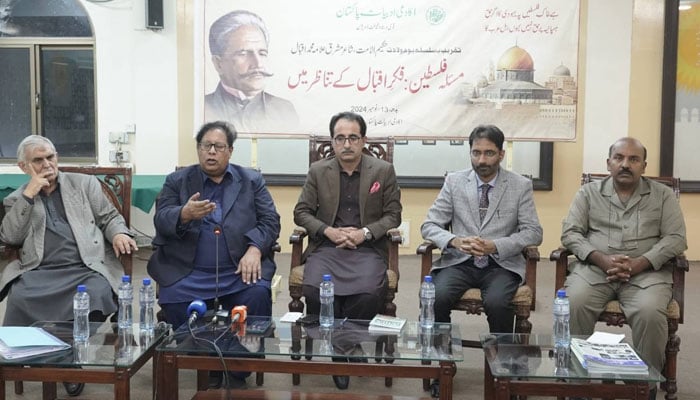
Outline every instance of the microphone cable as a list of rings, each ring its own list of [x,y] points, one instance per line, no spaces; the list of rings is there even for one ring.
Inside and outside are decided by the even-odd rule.
[[[195,342],[202,342],[212,347],[216,353],[223,368],[222,374],[223,380],[223,384],[226,388],[226,399],[228,400],[232,399],[231,390],[229,382],[229,372],[224,359],[223,353],[217,342],[224,337],[228,330],[228,328],[222,330],[222,331],[217,337],[212,340],[200,337],[198,337],[193,329],[191,324],[187,324],[190,335]],[[208,323],[202,327],[205,331],[211,323]],[[211,327],[214,331],[216,328],[216,324]]]

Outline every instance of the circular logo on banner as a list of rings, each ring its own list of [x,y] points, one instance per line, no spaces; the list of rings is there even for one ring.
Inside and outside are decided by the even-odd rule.
[[[442,23],[445,20],[446,14],[445,10],[441,7],[437,6],[432,6],[427,9],[426,14],[426,21],[433,25],[437,25]]]

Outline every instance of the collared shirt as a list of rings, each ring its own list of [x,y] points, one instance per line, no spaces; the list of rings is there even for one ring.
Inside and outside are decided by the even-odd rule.
[[[490,189],[488,194],[489,198],[491,201],[493,190],[498,177],[498,171],[497,173],[491,181],[487,183],[482,180],[478,174],[475,174],[476,178],[476,182],[478,194],[478,198],[481,198],[482,190],[482,185],[485,183],[489,185]]]
[[[658,269],[670,258],[682,253],[687,247],[683,217],[679,204],[672,191],[662,184],[642,178],[632,197],[624,205],[619,199],[613,185],[613,179],[609,177],[603,180],[584,185],[579,190],[564,221],[561,239],[563,245],[570,250],[581,260],[586,260],[590,253],[597,250],[607,254],[623,254],[633,257],[643,256],[649,260],[654,269]]]

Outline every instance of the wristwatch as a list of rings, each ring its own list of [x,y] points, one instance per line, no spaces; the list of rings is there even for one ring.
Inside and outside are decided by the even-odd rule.
[[[362,229],[364,233],[364,237],[365,241],[369,241],[373,239],[373,236],[371,232],[367,227],[363,227]]]

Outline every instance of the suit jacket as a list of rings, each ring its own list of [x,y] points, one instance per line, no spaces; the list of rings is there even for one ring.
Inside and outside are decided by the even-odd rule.
[[[193,220],[186,224],[180,223],[180,211],[195,192],[204,193],[204,176],[199,165],[196,164],[169,174],[158,197],[154,219],[156,233],[153,244],[156,248],[148,263],[148,272],[160,285],[169,286],[190,274],[192,270],[201,226],[201,220]],[[262,252],[261,266],[263,279],[271,280],[276,270],[272,248],[279,236],[280,228],[280,219],[271,196],[260,173],[231,163],[233,171],[233,181],[232,190],[224,192],[222,207],[223,222],[222,227],[232,261],[236,266],[251,244]]]
[[[374,239],[371,244],[386,261],[388,240],[386,236],[387,230],[400,226],[402,207],[400,201],[400,192],[393,165],[385,161],[363,154],[360,168],[360,188],[359,199],[361,227],[366,227],[372,232]],[[340,178],[341,168],[337,159],[333,158],[320,160],[312,164],[294,212],[294,220],[296,224],[305,228],[309,235],[309,244],[303,256],[303,260],[324,241],[323,230],[328,226],[332,226],[335,221],[340,199]]]
[[[420,228],[423,238],[430,241],[442,250],[442,257],[434,263],[433,268],[443,268],[462,263],[472,256],[447,246],[454,237],[477,236],[494,241],[498,252],[493,257],[500,266],[520,275],[524,279],[526,263],[521,251],[528,246],[542,244],[542,231],[534,204],[532,182],[523,176],[500,168],[491,196],[489,207],[482,224],[479,215],[479,197],[477,187],[477,174],[471,169],[455,172],[448,175],[437,198],[429,210],[426,219]]]
[[[239,100],[234,96],[230,94],[219,84],[215,91],[205,96],[205,116],[207,121],[221,120],[230,122],[238,132],[251,133],[281,133],[296,129],[299,124],[299,119],[295,108],[291,102],[285,99],[263,92],[252,98],[247,105],[241,106]]]
[[[121,215],[103,193],[101,186],[96,177],[77,173],[59,172],[57,179],[67,219],[76,241],[82,262],[89,268],[96,271],[106,278],[116,293],[124,271],[122,265],[117,258],[109,241],[117,234],[122,233],[132,235]],[[0,228],[0,240],[9,244],[21,247],[20,258],[9,263],[2,272],[0,280],[0,299],[4,298],[11,282],[20,275],[39,266],[44,255],[44,236],[46,228],[46,213],[41,196],[35,196],[33,204],[29,203],[22,194],[27,185],[24,184],[4,199],[6,213]]]

